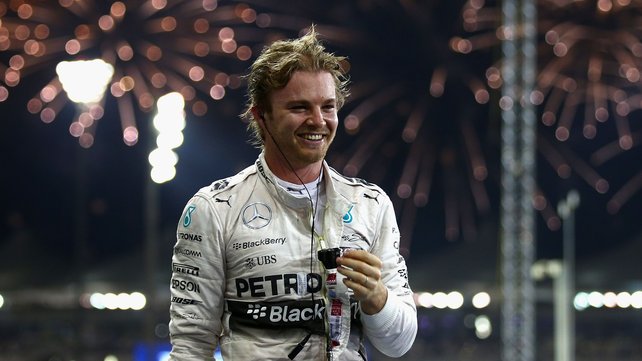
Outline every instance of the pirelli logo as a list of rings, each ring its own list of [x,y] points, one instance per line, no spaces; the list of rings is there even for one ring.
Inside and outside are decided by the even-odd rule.
[[[199,267],[197,267],[189,265],[177,263],[172,263],[172,268],[174,272],[186,274],[195,276],[199,276]]]

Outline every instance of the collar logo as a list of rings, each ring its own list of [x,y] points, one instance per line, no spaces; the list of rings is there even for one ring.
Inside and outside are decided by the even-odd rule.
[[[343,219],[342,219],[344,223],[350,223],[353,221],[353,217],[351,213],[353,206],[351,206],[349,210],[347,212],[343,217]]]
[[[269,206],[263,203],[257,202],[245,206],[242,212],[242,219],[245,226],[252,229],[259,229],[265,227],[270,223],[272,216],[272,212]]]

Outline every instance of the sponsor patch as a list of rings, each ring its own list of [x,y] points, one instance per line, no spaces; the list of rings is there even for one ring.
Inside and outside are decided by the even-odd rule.
[[[323,299],[317,299],[313,302],[308,299],[300,299],[278,302],[248,302],[227,300],[228,309],[231,313],[230,322],[230,327],[233,330],[239,327],[248,328],[270,329],[289,328],[303,328],[313,333],[322,335],[325,334],[325,327],[326,307]],[[352,327],[361,327],[359,302],[351,298],[350,303],[350,318]],[[335,308],[334,313],[338,312]]]
[[[172,279],[171,286],[172,288],[183,291],[195,292],[200,294],[200,286],[197,282],[186,280],[176,279]]]
[[[238,242],[231,245],[234,250],[249,249],[256,247],[264,246],[277,245],[283,245],[286,241],[286,237],[280,237],[276,238],[263,238],[256,241]]]
[[[290,328],[303,328],[316,334],[324,334],[324,329],[325,305],[322,299],[318,299],[313,302],[309,300],[303,300],[276,302],[254,302],[254,303],[234,301],[227,301],[229,311],[231,312],[230,325],[233,328],[243,325],[242,327],[248,327],[265,328],[269,329],[285,327]]]
[[[351,206],[349,210],[347,212],[343,217],[343,222],[346,223],[351,223],[353,221],[353,217],[351,213],[351,211],[353,208],[353,206]]]
[[[245,261],[246,268],[251,269],[256,268],[254,267],[261,266],[271,264],[276,264],[277,260],[276,255],[262,255],[264,256],[260,256],[248,258]]]
[[[239,278],[235,279],[236,294],[239,298],[248,296],[253,297],[259,297],[296,294],[300,296],[312,293],[316,293],[320,291],[322,286],[322,279],[320,275],[315,273],[290,273],[286,274],[267,275],[263,277]]]
[[[199,251],[194,250],[180,247],[175,247],[174,250],[174,254],[202,258],[202,253]]]
[[[184,227],[188,227],[191,224],[192,220],[192,213],[196,210],[196,206],[192,205],[189,205],[186,210],[183,219],[183,225]]]
[[[172,265],[172,269],[174,272],[186,274],[195,276],[199,276],[199,267],[197,267],[190,265],[177,263],[173,263]]]
[[[272,216],[272,212],[271,208],[267,205],[263,203],[257,202],[249,204],[244,207],[241,214],[243,223],[246,227],[253,229],[259,229],[267,226],[271,221]]]
[[[202,301],[197,300],[193,299],[184,298],[180,297],[172,296],[171,301],[173,303],[175,303],[187,305],[197,305],[202,304]]]
[[[201,242],[202,242],[202,236],[198,234],[187,233],[183,232],[178,232],[177,234],[177,238],[179,239],[192,241]]]

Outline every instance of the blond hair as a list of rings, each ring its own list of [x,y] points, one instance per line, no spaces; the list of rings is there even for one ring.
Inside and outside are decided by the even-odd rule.
[[[308,32],[300,38],[285,40],[279,40],[264,48],[261,54],[253,63],[247,76],[247,100],[246,107],[241,117],[249,122],[248,127],[252,137],[251,143],[258,147],[262,147],[264,136],[260,127],[252,114],[252,110],[256,108],[263,113],[272,111],[269,98],[272,91],[284,88],[296,71],[308,71],[313,72],[324,71],[330,73],[334,79],[336,92],[336,105],[338,110],[342,107],[349,92],[347,88],[348,79],[341,65],[346,58],[325,51],[324,47],[318,39],[313,25]]]

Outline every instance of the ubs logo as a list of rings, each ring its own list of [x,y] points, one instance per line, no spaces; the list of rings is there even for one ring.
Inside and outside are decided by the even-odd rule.
[[[260,256],[251,258],[247,258],[245,261],[246,268],[251,269],[255,268],[257,266],[261,266],[269,264],[273,264],[277,263],[277,260],[276,255],[263,255],[265,256]]]
[[[242,216],[243,224],[249,228],[254,229],[259,229],[265,227],[270,223],[272,216],[272,212],[269,206],[263,203],[257,202],[245,206],[242,212]]]

